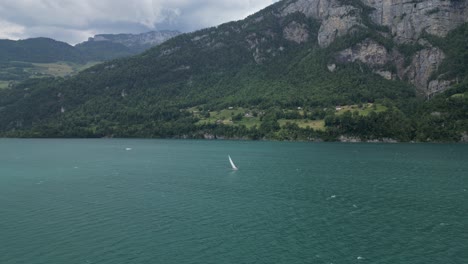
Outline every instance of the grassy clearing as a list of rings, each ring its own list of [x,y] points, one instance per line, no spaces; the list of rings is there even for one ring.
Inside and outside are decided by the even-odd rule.
[[[249,109],[242,108],[238,108],[226,109],[218,111],[209,111],[209,117],[207,117],[205,113],[200,112],[196,107],[187,110],[193,113],[197,117],[201,119],[197,123],[198,125],[207,124],[221,124],[239,126],[243,125],[248,128],[251,128],[256,126],[259,127],[261,123],[260,117],[261,113],[254,117],[254,111]],[[297,124],[301,128],[312,128],[315,130],[320,130],[322,131],[326,129],[324,120],[291,119],[281,119],[277,122],[283,127],[287,122]],[[243,117],[239,120],[236,120],[236,118],[239,114]]]
[[[40,73],[47,75],[58,77],[62,77],[76,74],[83,70],[87,69],[100,63],[101,62],[89,62],[85,64],[77,64],[65,62],[58,62],[56,63],[35,63],[33,64],[37,67],[34,69],[39,70]]]
[[[39,63],[17,62],[10,62],[0,65],[0,89],[8,88],[11,84],[15,84],[31,78],[56,77],[63,77],[76,74],[83,70],[93,66],[100,62],[90,62],[86,64],[77,64],[65,62],[49,63]]]
[[[465,96],[465,94],[463,93],[457,93],[459,94],[455,94],[450,97],[454,98],[464,98]]]
[[[0,68],[0,74],[2,75],[2,79],[0,79],[0,88],[8,87],[9,81],[18,82],[31,78],[54,77],[63,77],[76,74],[99,63],[100,62],[90,62],[86,64],[77,64],[65,62],[49,63],[38,63],[16,62],[12,62],[10,67],[6,67]]]
[[[198,107],[194,107],[187,110],[194,114],[194,116],[200,119],[197,123],[198,125],[209,124],[221,124],[237,126],[242,125],[251,128],[256,126],[259,127],[261,123],[261,117],[264,113],[262,111],[243,108],[235,108],[225,109],[218,111],[210,111],[208,116],[208,112],[199,111]],[[348,111],[352,112],[357,111],[360,115],[365,116],[369,115],[372,111],[377,112],[382,112],[387,111],[387,107],[379,104],[369,104],[371,103],[360,106],[356,105],[349,105],[337,107],[336,115],[341,115]],[[307,128],[311,128],[318,131],[326,131],[325,120],[295,119],[279,119],[278,122],[281,127],[283,127],[288,123],[292,123],[303,129]],[[295,111],[295,109],[284,109],[284,113]],[[304,116],[303,110],[299,110],[299,114]],[[254,112],[258,113],[255,117]]]
[[[252,116],[251,110],[247,109],[241,108],[226,109],[218,111],[209,111],[209,117],[205,117],[203,113],[199,112],[197,108],[192,108],[188,110],[193,113],[197,117],[201,119],[197,124],[201,125],[202,124],[213,124],[220,123],[228,125],[243,125],[249,128],[257,125],[258,127],[260,124],[260,118]],[[237,120],[233,121],[238,114],[242,116],[241,120]]]
[[[28,70],[35,76],[37,72],[44,75],[60,77],[64,77],[73,73],[74,71],[73,67],[70,64],[62,62],[57,62],[59,63],[36,63],[32,64],[36,67]]]
[[[282,128],[286,123],[293,123],[297,125],[301,128],[311,128],[315,130],[323,131],[326,130],[325,125],[325,121],[323,120],[312,120],[296,119],[292,120],[286,119],[279,119],[278,122]]]
[[[363,104],[361,108],[357,105],[349,105],[337,107],[337,111],[336,114],[339,115],[343,114],[347,111],[351,111],[352,112],[357,111],[360,115],[365,116],[369,115],[372,111],[377,112],[385,112],[388,108],[385,106],[378,104],[374,104],[371,103],[367,104]]]
[[[0,81],[0,89],[3,89],[8,88],[10,82],[8,81]]]

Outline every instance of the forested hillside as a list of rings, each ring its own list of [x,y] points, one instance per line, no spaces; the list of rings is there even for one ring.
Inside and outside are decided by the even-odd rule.
[[[176,37],[138,56],[112,61],[92,67],[72,78],[31,80],[0,92],[0,130],[3,136],[38,137],[153,137],[278,139],[283,140],[339,140],[461,141],[468,131],[467,62],[468,25],[463,22],[447,35],[425,32],[414,42],[399,42],[397,33],[389,38],[390,27],[380,25],[370,18],[374,9],[359,1],[335,2],[333,8],[348,10],[336,18],[352,20],[356,26],[335,31],[336,21],[327,22],[330,16],[317,16],[311,1],[294,1],[281,1],[241,21],[233,22]],[[441,59],[433,70],[422,71],[429,55]]]
[[[66,61],[80,63],[85,61],[81,53],[72,46],[66,43],[53,40],[54,39],[42,38],[35,38],[17,41],[7,40],[0,40],[0,62],[20,61],[34,63],[48,63],[60,61]]]
[[[104,41],[101,42],[85,42],[75,45],[76,49],[86,56],[87,58],[92,59],[96,61],[104,61],[122,57],[130,56],[138,53],[134,52],[129,48],[121,44]]]
[[[88,56],[83,55],[83,53],[72,46],[66,43],[46,38],[35,38],[31,39],[21,40],[16,41],[8,40],[0,40],[0,89],[10,87],[29,78],[40,78],[50,76],[64,76],[75,73],[81,69],[88,66]]]

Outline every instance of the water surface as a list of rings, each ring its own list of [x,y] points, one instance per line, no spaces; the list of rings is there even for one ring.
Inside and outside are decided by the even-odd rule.
[[[0,264],[163,263],[368,263],[468,263],[468,145],[435,144],[363,144],[155,140],[34,140],[0,139]],[[236,172],[229,169],[228,154],[240,168]]]

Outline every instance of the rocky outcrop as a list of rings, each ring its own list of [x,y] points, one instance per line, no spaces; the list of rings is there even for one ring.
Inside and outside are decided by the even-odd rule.
[[[293,41],[299,44],[305,42],[307,42],[309,38],[309,33],[308,29],[306,25],[298,23],[294,21],[290,23],[284,28],[283,33],[284,38],[288,40]]]
[[[246,41],[248,45],[248,49],[252,52],[252,56],[254,60],[257,64],[261,64],[267,59],[265,58],[263,50],[259,48],[259,44],[267,42],[267,39],[255,33],[252,33],[247,36],[245,40]]]
[[[363,63],[371,67],[375,73],[379,75],[388,80],[393,80],[397,78],[397,74],[388,70],[384,67],[393,62],[395,58],[400,58],[401,55],[394,51],[389,51],[382,45],[371,39],[366,39],[366,40],[352,47],[342,51],[337,54],[336,59],[339,63],[347,63],[359,61],[361,63]]]
[[[340,142],[345,143],[359,143],[363,142],[372,143],[398,143],[399,141],[392,138],[388,138],[370,139],[364,140],[359,137],[350,136],[346,135],[341,135],[336,139]]]
[[[370,39],[367,39],[361,43],[360,43],[353,47],[351,47],[338,53],[337,58],[338,62],[352,62],[359,61],[373,67],[386,65],[390,61],[392,60],[392,57],[384,46]]]
[[[460,142],[468,143],[468,132],[463,132],[465,133],[462,133]]]
[[[362,142],[362,139],[360,137],[356,137],[344,135],[340,135],[338,138],[339,143],[340,142],[347,143],[358,143]]]
[[[373,72],[388,80],[394,80],[396,79],[396,75],[390,71],[386,70],[376,70]]]
[[[339,52],[336,57],[336,60],[341,63],[360,62],[369,66],[378,74],[384,78],[390,80],[398,78],[407,80],[416,86],[421,95],[428,97],[445,90],[451,85],[451,81],[439,80],[431,80],[431,78],[445,58],[445,55],[442,50],[436,47],[427,47],[417,52],[413,57],[409,66],[404,67],[404,57],[395,49],[391,51],[387,50],[384,46],[371,39],[367,39],[362,42],[352,47]],[[392,72],[384,68],[388,65],[396,65],[397,72]]]
[[[360,10],[354,7],[350,6],[344,6],[340,7],[331,8],[327,16],[323,21],[318,34],[318,44],[322,47],[326,47],[330,45],[336,38],[351,33],[352,29],[358,26],[363,26],[360,22]]]
[[[442,83],[438,82],[437,83],[433,82],[431,88],[429,88],[429,82],[431,77],[433,73],[437,71],[438,67],[445,57],[443,51],[435,47],[424,49],[416,53],[413,58],[411,64],[406,71],[406,74],[405,74],[411,83],[413,83],[424,96],[429,97],[436,92],[443,91],[447,86],[444,87]]]
[[[429,82],[427,89],[425,92],[425,96],[428,97],[434,96],[433,95],[444,91],[448,89],[453,83],[453,81],[447,80],[433,80]]]

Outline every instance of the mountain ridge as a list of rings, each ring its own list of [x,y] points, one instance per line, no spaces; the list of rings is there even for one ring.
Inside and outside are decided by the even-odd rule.
[[[6,39],[0,40],[0,62],[15,61],[21,61],[42,63],[46,63],[60,61],[82,62],[83,60],[82,55],[72,46],[67,43],[48,38],[41,37],[39,38],[33,38],[22,40],[8,40]]]
[[[116,54],[110,54],[107,59],[112,59],[122,57],[122,52],[126,56],[135,55],[161,43],[182,33],[176,31],[163,30],[159,31],[153,31],[137,34],[100,34],[90,38],[87,41],[79,43],[73,46],[68,43],[45,37],[30,38],[22,40],[18,40],[0,39],[0,62],[13,61],[20,61],[38,63],[48,63],[60,61],[76,62],[97,61],[101,59],[94,56],[96,52],[90,52],[89,44],[98,42],[102,44],[100,52],[105,52],[105,48],[111,47],[112,50],[117,50]]]
[[[116,35],[108,34],[95,36],[101,39],[101,41],[88,41],[72,46],[67,43],[48,38],[33,38],[22,40],[0,40],[0,89],[6,87],[10,86],[17,82],[30,78],[41,78],[45,76],[63,76],[75,74],[80,70],[96,63],[122,57],[126,57],[136,55],[180,33],[176,31],[154,31],[150,32],[137,34],[122,34]],[[102,38],[107,36],[108,40]]]

